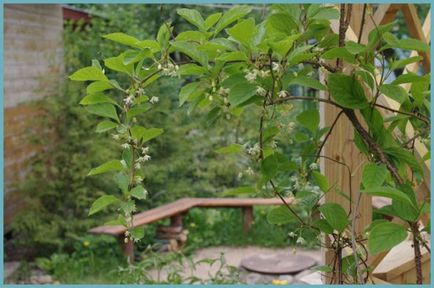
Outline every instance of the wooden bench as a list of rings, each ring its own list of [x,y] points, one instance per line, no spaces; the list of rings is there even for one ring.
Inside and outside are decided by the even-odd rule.
[[[282,205],[283,203],[281,199],[275,198],[263,199],[265,198],[184,198],[174,202],[148,210],[133,216],[133,227],[140,227],[163,219],[170,218],[170,226],[177,227],[182,226],[182,216],[188,212],[188,210],[194,207],[211,208],[241,208],[243,213],[243,230],[246,234],[251,226],[253,219],[253,206],[262,205]],[[133,259],[134,247],[132,241],[124,242],[124,235],[127,229],[123,225],[110,226],[106,225],[93,228],[88,232],[95,234],[102,234],[111,235],[119,238],[124,254],[132,260]],[[293,199],[291,197],[284,200],[288,203],[292,203]]]

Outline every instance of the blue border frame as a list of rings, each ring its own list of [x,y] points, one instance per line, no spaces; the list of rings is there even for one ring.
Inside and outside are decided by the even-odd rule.
[[[11,0],[0,0],[0,32],[1,36],[0,41],[0,48],[1,52],[0,59],[0,69],[1,73],[0,86],[1,92],[0,103],[3,108],[4,82],[4,68],[3,64],[4,56],[4,39],[3,35],[4,31],[4,4],[76,4],[80,3],[99,4],[130,4],[134,3],[153,4],[209,4],[213,3],[226,4],[261,4],[284,3],[376,3],[386,4],[391,3],[411,3],[414,1],[408,0],[396,0],[392,1],[386,0],[379,0],[375,1],[367,0],[346,0],[348,1],[334,0],[329,1],[321,0],[308,0],[304,1],[276,0],[269,1],[263,0],[186,0],[128,0],[123,1],[119,0],[69,0]],[[0,266],[0,273],[1,285],[7,287],[22,287],[23,285],[4,285],[4,248],[0,253],[2,260]],[[4,172],[0,175],[1,201],[0,199],[2,213],[4,210]],[[63,287],[75,287],[79,286],[84,287],[124,287],[127,285],[56,285]],[[4,110],[2,109],[0,113],[0,137],[4,139]],[[0,157],[2,172],[4,169],[4,141],[1,141],[0,147],[3,152]],[[225,287],[246,287],[250,286],[259,287],[271,287],[268,285],[224,285]],[[434,0],[418,0],[413,4],[430,4],[432,8]],[[431,287],[428,283],[427,285],[393,285],[393,287]],[[431,283],[433,283],[434,269],[433,263],[431,260]],[[0,230],[3,235],[4,230],[3,225],[4,217],[1,217],[0,224]],[[174,285],[139,285],[141,286],[164,287],[170,287]],[[196,287],[199,285],[175,285],[181,287]],[[431,112],[434,106],[432,92],[431,95]],[[223,286],[221,285],[205,285],[212,288]],[[431,44],[430,54],[434,55],[434,48]],[[308,285],[291,285],[291,287],[305,287]],[[431,27],[434,27],[434,19],[431,15]],[[390,285],[375,285],[375,287],[390,287]],[[321,285],[321,287],[334,287],[337,285]],[[431,73],[431,86],[434,82],[434,77]],[[37,287],[40,285],[25,285],[27,287]],[[431,29],[431,39],[433,39],[434,31]],[[2,247],[4,247],[4,242],[2,236],[1,241]],[[431,61],[431,71],[433,71],[434,65]],[[433,206],[434,201],[431,197],[431,207]],[[434,173],[431,169],[431,180],[433,177]],[[361,287],[358,285],[345,285],[348,286]],[[431,220],[434,212],[431,209]],[[434,129],[431,125],[431,135]],[[434,141],[431,137],[431,147]],[[431,226],[431,236],[434,230]],[[432,182],[429,189],[432,190]],[[127,286],[134,286],[130,284]]]

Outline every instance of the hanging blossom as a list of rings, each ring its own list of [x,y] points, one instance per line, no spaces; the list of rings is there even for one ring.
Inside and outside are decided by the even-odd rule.
[[[278,92],[278,97],[280,98],[284,98],[288,96],[288,92],[284,90],[282,90]]]
[[[261,150],[261,149],[258,143],[257,143],[252,147],[247,148],[247,154],[254,156],[260,155],[259,154]]]
[[[153,95],[149,101],[151,104],[155,104],[159,102],[159,97],[154,96]]]
[[[174,77],[178,76],[178,74],[179,66],[170,62],[166,64],[158,64],[157,68],[160,70],[161,70],[162,75],[167,76]]]
[[[123,99],[123,100],[126,106],[127,104],[128,106],[133,104],[135,98],[133,94],[128,95],[126,98]]]
[[[256,93],[257,94],[264,97],[265,95],[266,97],[267,91],[267,90],[260,86],[257,86]]]
[[[312,163],[309,165],[309,169],[312,170],[317,170],[318,168],[318,164],[316,163]]]

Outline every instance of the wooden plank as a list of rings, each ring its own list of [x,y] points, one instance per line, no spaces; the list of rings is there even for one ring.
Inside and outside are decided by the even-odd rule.
[[[196,206],[199,207],[205,207],[209,208],[216,207],[245,207],[261,205],[283,205],[281,199],[277,198],[195,198],[200,200]],[[293,202],[293,198],[286,198],[285,201],[289,204]]]
[[[374,269],[373,274],[374,276],[389,282],[403,274],[410,272],[415,268],[414,257],[412,245],[412,241],[406,240],[394,247],[390,251],[380,264]],[[422,257],[422,263],[430,262],[430,255],[428,251],[424,248],[421,249]],[[425,276],[424,282],[425,284],[427,280]]]
[[[409,30],[411,37],[419,40],[425,43],[429,43],[426,38],[425,33],[422,28],[422,25],[418,16],[416,8],[414,4],[407,4],[402,6],[402,10],[406,21],[408,25],[407,26]],[[429,51],[425,52],[422,51],[418,53],[424,58],[422,61],[425,73],[429,73],[431,68],[430,59],[430,55]]]
[[[258,205],[281,205],[283,204],[281,200],[277,198],[271,198],[267,199],[261,198],[184,198],[174,202],[152,209],[143,212],[135,215],[133,218],[133,227],[138,227],[167,218],[176,216],[187,211],[191,208],[196,207],[212,208],[225,207],[246,207]],[[120,225],[112,226],[106,226],[93,227],[89,232],[93,234],[105,234],[117,236],[125,233],[126,229],[125,227]],[[293,203],[293,198],[286,198],[287,203]]]
[[[250,229],[254,218],[253,211],[253,207],[251,206],[246,206],[242,208],[243,220],[243,230],[244,234],[247,234]]]
[[[200,199],[196,198],[184,198],[168,204],[137,214],[133,218],[133,227],[137,227],[154,222],[176,215],[186,211],[201,201]],[[115,226],[101,226],[91,229],[89,233],[96,234],[120,235],[125,233],[126,229],[123,225],[117,225]]]

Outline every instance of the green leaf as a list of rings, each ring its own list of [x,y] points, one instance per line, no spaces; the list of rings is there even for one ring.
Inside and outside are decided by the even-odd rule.
[[[240,105],[249,100],[254,96],[256,95],[256,87],[257,86],[243,82],[234,85],[230,90],[228,97],[230,104],[235,107]]]
[[[253,18],[249,18],[240,22],[227,30],[228,34],[246,47],[251,48],[253,44],[253,39],[254,39],[257,32],[255,22]]]
[[[328,81],[328,87],[332,98],[340,105],[347,108],[354,109],[359,109],[368,108],[369,104],[366,98],[362,87],[358,81],[353,77],[341,74],[335,73],[337,74],[330,74]]]
[[[310,109],[303,112],[296,117],[297,121],[304,127],[311,131],[313,134],[317,131],[319,124],[320,120],[320,116],[318,110],[316,109]]]
[[[87,86],[86,90],[87,94],[93,94],[97,92],[101,92],[110,89],[114,88],[113,87],[110,83],[111,82],[103,81],[95,81],[97,82],[93,82]]]
[[[118,122],[119,122],[119,120],[115,107],[111,104],[106,103],[102,103],[102,104],[89,105],[84,108],[90,113],[98,116],[110,118]]]
[[[328,179],[323,175],[320,172],[316,171],[312,171],[312,175],[315,181],[320,188],[324,193],[327,193],[329,190],[330,189]]]
[[[317,12],[312,15],[309,16],[310,20],[326,20],[339,19],[340,12],[335,8],[333,7],[321,7]]]
[[[144,131],[142,135],[142,139],[143,143],[145,143],[150,140],[157,137],[157,136],[161,135],[164,131],[163,129],[157,128],[149,128]]]
[[[391,84],[396,85],[407,83],[412,83],[427,82],[427,78],[418,75],[414,73],[409,73],[411,72],[404,74],[402,74],[395,79]]]
[[[102,133],[110,130],[117,127],[118,125],[118,124],[108,120],[105,120],[97,124],[96,131],[98,133]]]
[[[116,33],[111,33],[103,36],[103,38],[105,38],[113,41],[118,43],[134,47],[138,47],[135,44],[140,41],[138,39],[132,36],[128,35],[124,33],[118,32],[114,32]]]
[[[384,186],[379,186],[375,187],[369,187],[359,191],[362,193],[365,193],[374,196],[379,196],[393,199],[394,200],[401,201],[414,206],[413,203],[409,197],[403,192],[395,188]]]
[[[235,196],[243,194],[254,194],[256,193],[256,189],[252,187],[248,186],[243,186],[239,187],[227,190],[223,193],[223,196]]]
[[[294,34],[294,31],[297,30],[297,23],[293,22],[295,21],[285,13],[274,13],[276,14],[271,14],[268,18],[266,24],[268,32],[269,31],[271,31],[271,33],[276,34],[280,33],[283,35],[290,35]]]
[[[98,68],[93,66],[91,66],[80,69],[69,76],[69,79],[75,81],[108,81],[108,79],[104,74],[102,70]]]
[[[131,235],[133,238],[133,239],[137,241],[141,239],[145,236],[145,232],[144,227],[136,227],[131,230]]]
[[[216,150],[216,152],[222,154],[226,154],[241,153],[244,149],[242,145],[238,144],[230,144],[229,146],[223,147]]]
[[[407,66],[409,64],[421,61],[424,58],[421,56],[414,56],[412,57],[399,60],[393,61],[391,65],[390,70],[393,70],[403,68]]]
[[[192,64],[188,64],[180,66],[178,71],[179,75],[183,76],[190,75],[203,75],[207,73],[208,71],[207,69],[201,66],[191,63]]]
[[[397,147],[387,147],[389,148],[384,148],[384,152],[388,155],[393,157],[408,164],[413,170],[420,172],[422,172],[422,170],[416,158],[412,153],[407,150],[403,148]]]
[[[332,228],[340,232],[343,232],[349,223],[346,212],[342,206],[336,203],[327,203],[322,205],[318,208],[319,210],[323,215],[326,220],[330,225]]]
[[[129,75],[131,75],[133,68],[133,64],[124,64],[123,57],[124,59],[124,54],[121,54],[121,55],[104,59],[104,65],[108,68],[114,71],[125,73]]]
[[[119,160],[111,160],[95,168],[91,169],[87,176],[98,175],[96,174],[101,174],[114,171],[120,171],[124,168],[122,164]]]
[[[405,102],[409,99],[408,94],[404,88],[400,86],[396,85],[388,84],[384,84],[380,86],[380,92],[386,96],[396,101],[401,104]]]
[[[289,85],[293,85],[295,84],[303,86],[312,88],[318,90],[326,90],[326,87],[322,84],[316,79],[311,77],[301,75],[294,78],[293,77],[289,83]]]
[[[224,13],[223,15],[217,23],[215,27],[215,32],[213,33],[217,34],[229,25],[234,22],[243,17],[249,13],[250,13],[251,9],[249,6],[235,6]]]
[[[197,10],[192,9],[180,8],[181,9],[177,9],[177,14],[179,15],[187,21],[201,30],[206,30],[204,20],[201,15]]]
[[[376,254],[380,252],[387,251],[391,249],[406,239],[407,233],[404,227],[400,225],[393,223],[388,222],[384,222],[378,224],[373,227],[369,234],[368,239],[368,246],[369,250],[372,254]]]
[[[82,105],[89,105],[105,103],[111,103],[116,105],[117,104],[116,101],[115,101],[109,97],[101,93],[95,93],[97,94],[93,94],[87,95],[81,100],[79,104]]]
[[[194,44],[190,42],[184,41],[174,41],[176,42],[172,42],[172,46],[175,50],[179,51],[188,56],[192,59],[196,61],[200,64],[205,67],[207,67],[208,58],[205,52],[197,50],[197,44]]]
[[[404,38],[406,39],[401,39],[399,40],[395,43],[389,43],[392,47],[399,48],[405,50],[425,51],[429,51],[430,48],[429,45],[422,41],[416,39],[408,38]]]
[[[222,15],[221,11],[216,13],[212,14],[207,17],[205,21],[205,26],[206,30],[208,30],[218,22]]]
[[[388,173],[388,171],[386,167],[382,164],[378,165],[379,164],[369,163],[364,168],[362,176],[362,181],[363,187],[368,189],[373,187],[377,187],[381,186],[384,182]]]
[[[195,99],[203,93],[203,88],[199,89],[199,87],[201,83],[199,82],[193,82],[185,85],[180,89],[179,96],[179,106],[181,106],[187,101],[191,101]]]
[[[171,35],[171,30],[172,28],[169,23],[163,23],[160,27],[156,37],[157,41],[158,42],[161,49],[165,49],[168,46]]]
[[[335,59],[339,58],[350,63],[354,63],[355,60],[354,55],[349,52],[348,51],[345,47],[336,47],[329,50],[322,54],[322,58],[326,59],[327,60]]]
[[[143,200],[147,198],[148,193],[144,188],[144,187],[140,185],[135,187],[130,191],[130,195],[135,198],[141,200]]]
[[[327,234],[331,234],[333,233],[333,229],[327,221],[328,220],[323,219],[319,219],[313,222],[313,226],[317,227],[323,232]]]
[[[247,56],[244,52],[240,51],[234,51],[236,52],[231,52],[223,53],[216,58],[216,60],[228,62],[229,61],[248,61],[248,57]]]
[[[122,192],[128,192],[129,180],[129,176],[128,178],[127,174],[120,172],[115,175],[114,179],[117,185]]]
[[[282,205],[281,206],[274,208],[270,210],[267,216],[267,219],[270,224],[274,224],[278,225],[285,224],[291,222],[295,220],[295,216],[290,212],[286,206]]]
[[[366,46],[362,45],[352,41],[348,41],[347,43],[346,41],[345,48],[346,50],[353,55],[356,55],[366,50]]]
[[[160,45],[157,41],[153,40],[144,40],[136,43],[135,46],[136,46],[141,49],[148,49],[153,53],[159,52],[161,49]]]
[[[273,50],[275,52],[282,57],[286,55],[293,46],[296,39],[297,40],[300,36],[300,34],[296,34],[288,36],[282,40],[278,41],[270,40],[268,44]]]
[[[100,211],[108,206],[116,203],[119,201],[115,196],[109,195],[103,195],[93,202],[93,203],[89,211],[88,216],[92,215]]]

